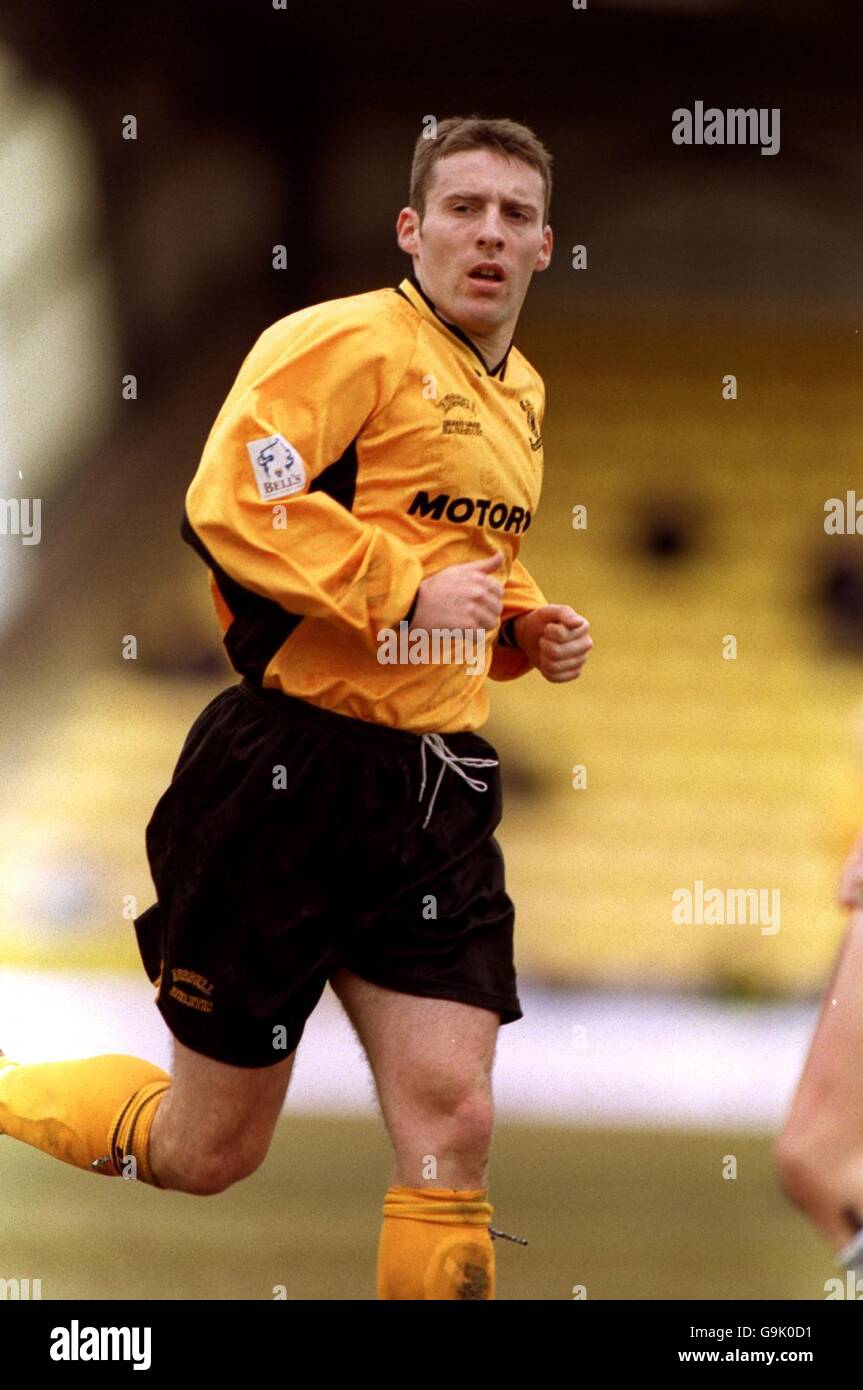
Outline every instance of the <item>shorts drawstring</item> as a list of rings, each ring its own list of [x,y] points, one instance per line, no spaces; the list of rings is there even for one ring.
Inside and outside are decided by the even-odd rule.
[[[483,792],[488,789],[488,784],[484,781],[470,776],[464,771],[464,767],[493,767],[499,765],[497,760],[456,756],[445,744],[441,735],[436,733],[423,733],[421,737],[422,780],[418,801],[422,799],[426,784],[426,746],[430,748],[441,761],[440,771],[423,825],[424,830],[428,825],[439,788],[447,767],[452,768],[472,789]]]

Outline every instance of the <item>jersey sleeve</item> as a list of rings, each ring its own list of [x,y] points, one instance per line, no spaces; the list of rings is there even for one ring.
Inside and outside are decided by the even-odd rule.
[[[263,334],[249,354],[207,440],[200,464],[187,492],[184,534],[218,573],[219,567],[241,587],[274,601],[290,613],[322,619],[355,631],[374,649],[379,628],[396,624],[410,607],[424,573],[415,552],[379,527],[351,514],[357,465],[356,442],[367,421],[392,397],[414,348],[410,338],[395,336],[389,322],[355,314],[346,323],[334,303],[309,312],[303,324],[293,325],[287,339],[279,323]]]
[[[546,605],[548,601],[521,561],[516,557],[504,590],[501,618],[501,629],[512,618]],[[490,678],[500,681],[514,679],[534,668],[528,658],[518,647],[502,646],[499,637],[494,648],[489,670]]]

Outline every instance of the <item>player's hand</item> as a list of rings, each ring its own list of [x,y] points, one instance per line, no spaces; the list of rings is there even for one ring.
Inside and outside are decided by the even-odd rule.
[[[479,629],[490,631],[497,627],[502,609],[503,585],[491,576],[503,563],[503,553],[498,552],[487,559],[449,566],[422,581],[411,628],[472,630]]]
[[[513,626],[517,644],[526,654],[534,667],[550,682],[559,683],[578,679],[594,644],[589,634],[589,621],[567,605],[546,605],[519,617]]]
[[[852,910],[863,910],[863,831],[861,831],[841,870],[838,888],[838,898],[840,906]]]

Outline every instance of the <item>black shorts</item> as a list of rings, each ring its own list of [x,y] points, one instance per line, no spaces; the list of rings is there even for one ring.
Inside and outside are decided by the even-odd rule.
[[[275,1065],[294,1050],[331,974],[341,966],[378,985],[408,994],[455,1001],[495,1010],[505,1024],[521,1018],[513,956],[514,907],[505,890],[503,857],[493,834],[502,812],[499,767],[463,767],[467,776],[487,783],[485,792],[470,786],[453,766],[446,766],[425,736],[338,715],[275,691],[255,689],[244,680],[219,693],[198,716],[187,736],[169,787],[158,802],[146,829],[146,847],[158,901],[134,921],[144,968],[158,988],[157,1004],[175,1038],[198,1053],[240,1067]],[[459,758],[495,759],[495,749],[475,732],[442,735],[444,747]],[[426,785],[420,797],[425,755]]]

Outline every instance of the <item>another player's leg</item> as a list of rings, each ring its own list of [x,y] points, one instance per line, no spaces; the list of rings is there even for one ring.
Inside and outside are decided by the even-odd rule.
[[[497,1012],[465,1004],[410,995],[379,987],[342,968],[330,980],[355,1028],[371,1064],[381,1108],[395,1154],[394,1181],[385,1198],[378,1264],[378,1292],[381,1299],[493,1299],[495,1284],[494,1250],[489,1228],[493,1209],[488,1201],[488,1167],[493,1128],[491,1073],[499,1019]]]
[[[818,1023],[790,1111],[776,1146],[776,1160],[780,1179],[787,1194],[819,1228],[838,1256],[863,1228],[863,910],[854,911],[822,1004]]]
[[[212,1060],[175,1041],[173,1077],[142,1059],[117,1054],[60,1063],[21,1064],[0,1059],[0,1134],[16,1138],[76,1167],[111,1176],[133,1176],[152,1185],[203,1195],[219,1192],[256,1169],[266,1154],[288,1084],[295,1054],[268,1068],[239,1068]]]

